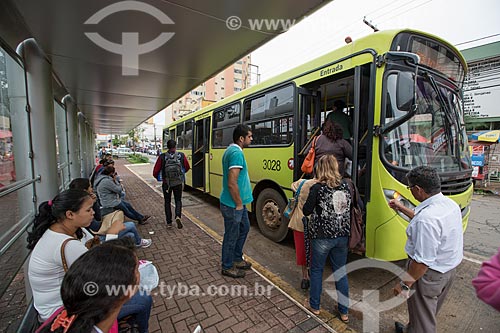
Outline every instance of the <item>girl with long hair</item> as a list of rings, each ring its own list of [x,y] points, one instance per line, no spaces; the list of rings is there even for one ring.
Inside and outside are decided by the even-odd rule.
[[[39,331],[45,333],[51,332],[58,333],[86,333],[109,332],[112,327],[116,328],[116,321],[121,308],[137,291],[140,278],[138,268],[138,260],[134,250],[134,243],[128,238],[109,241],[91,249],[79,257],[69,269],[64,277],[60,290],[63,306]],[[91,282],[93,289],[88,289]],[[109,290],[114,287],[113,292]]]
[[[326,259],[329,258],[333,266],[334,276],[338,299],[338,310],[340,319],[345,323],[349,322],[348,311],[348,303],[349,291],[345,265],[347,261],[348,247],[348,240],[350,232],[350,215],[352,200],[348,184],[342,180],[336,158],[332,155],[325,155],[320,158],[315,166],[315,173],[317,181],[311,188],[306,202],[303,207],[303,214],[310,217],[308,226],[312,249],[310,298],[306,300],[305,304],[315,315],[320,313],[320,298],[322,290],[322,278]]]
[[[38,213],[35,218],[32,230],[28,234],[28,248],[33,250],[29,261],[28,276],[32,290],[34,306],[38,313],[41,320],[45,322],[62,304],[60,289],[65,273],[65,266],[69,267],[82,255],[88,251],[85,245],[86,241],[94,238],[84,229],[91,224],[94,216],[93,206],[94,200],[88,192],[74,189],[70,189],[62,192],[51,200],[40,204]],[[147,332],[152,300],[151,296],[137,294],[126,303],[121,309],[118,318],[122,318],[129,315],[134,314],[142,332]],[[114,223],[107,232],[116,236],[123,230],[123,223]],[[63,263],[63,255],[66,263]]]

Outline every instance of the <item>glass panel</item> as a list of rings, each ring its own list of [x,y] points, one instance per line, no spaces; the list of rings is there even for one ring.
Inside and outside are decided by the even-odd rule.
[[[434,86],[429,78],[418,77],[417,84],[417,113],[407,121],[386,134],[384,138],[384,156],[390,164],[408,169],[423,165],[435,167],[441,172],[446,172],[470,169],[470,161],[467,151],[467,139],[465,135],[459,99],[455,93],[444,86]],[[396,89],[393,83],[396,74],[391,74],[387,81],[388,101],[386,105],[386,118],[384,122],[388,123],[407,112],[400,112],[391,101],[395,100]]]
[[[226,128],[214,130],[213,137],[213,147],[226,147],[232,143],[233,141],[232,134],[233,136],[234,127],[229,127],[227,128]]]
[[[29,142],[28,114],[25,110],[26,104],[26,90],[23,68],[0,47],[0,189],[16,181],[31,179],[31,164],[28,157]],[[12,244],[0,258],[0,303],[5,304],[0,310],[0,317],[6,319],[1,321],[0,331],[5,332],[10,331],[14,332],[19,324],[26,307],[25,287],[22,266],[28,254],[26,247],[26,232]],[[30,185],[0,198],[0,211],[2,215],[0,222],[0,248],[4,247],[23,226],[22,224],[30,221],[34,218],[33,187]]]
[[[184,144],[184,149],[192,149],[192,138],[193,134],[192,130],[193,124],[191,121],[189,121],[185,123],[185,127]]]
[[[177,149],[182,149],[184,148],[184,144],[183,140],[184,136],[184,124],[181,124],[177,126],[176,131],[177,136],[176,141],[176,145]]]
[[[217,128],[235,125],[240,122],[240,104],[234,104],[230,106],[216,111],[215,111],[213,116],[214,122],[213,121],[214,126],[212,127]]]
[[[460,84],[463,82],[464,74],[464,70],[457,56],[450,50],[443,45],[437,42],[419,37],[413,37],[411,41],[410,52],[418,54],[420,57],[420,65],[427,66],[441,72],[450,79]]]
[[[267,145],[288,144],[292,142],[293,122],[293,116],[261,122],[251,124],[253,138],[252,145]]]
[[[254,99],[245,101],[245,121],[252,121],[267,118],[271,118],[280,115],[293,112],[294,92],[293,86],[286,86],[286,87],[270,92]]]

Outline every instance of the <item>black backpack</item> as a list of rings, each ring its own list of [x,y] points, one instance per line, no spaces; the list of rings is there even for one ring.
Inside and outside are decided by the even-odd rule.
[[[165,153],[162,178],[163,177],[165,183],[170,187],[181,185],[183,183],[182,160],[182,155],[177,152],[173,153],[175,154]]]

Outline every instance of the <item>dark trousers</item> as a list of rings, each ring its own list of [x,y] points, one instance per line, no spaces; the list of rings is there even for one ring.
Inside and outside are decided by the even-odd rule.
[[[175,217],[181,217],[182,207],[182,200],[181,202],[182,194],[183,184],[177,185],[178,186],[169,187],[166,183],[162,183],[162,187],[164,199],[164,205],[165,213],[167,224],[172,224],[171,198],[173,191],[174,196],[175,206]]]

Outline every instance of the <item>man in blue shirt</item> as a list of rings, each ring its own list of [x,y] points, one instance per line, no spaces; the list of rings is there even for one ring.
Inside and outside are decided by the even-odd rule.
[[[234,278],[240,278],[245,276],[244,270],[250,269],[251,264],[243,259],[243,248],[250,226],[247,209],[245,205],[250,204],[253,200],[252,191],[245,157],[242,150],[252,143],[252,134],[251,129],[246,125],[238,124],[233,132],[233,142],[226,150],[222,158],[223,176],[223,182],[222,191],[220,197],[220,207],[224,220],[224,234],[222,246],[222,274]]]
[[[406,230],[407,238],[405,249],[408,255],[407,271],[394,288],[394,294],[407,298],[409,317],[408,327],[396,321],[396,333],[406,332],[413,333],[423,332],[428,333],[436,332],[436,316],[441,307],[455,277],[456,268],[461,262],[463,258],[463,239],[462,220],[460,207],[452,200],[441,193],[441,182],[436,169],[424,165],[413,169],[406,175],[408,182],[408,187],[415,199],[422,202],[413,210],[405,206],[397,200],[391,200],[388,206],[408,216],[411,220]]]

